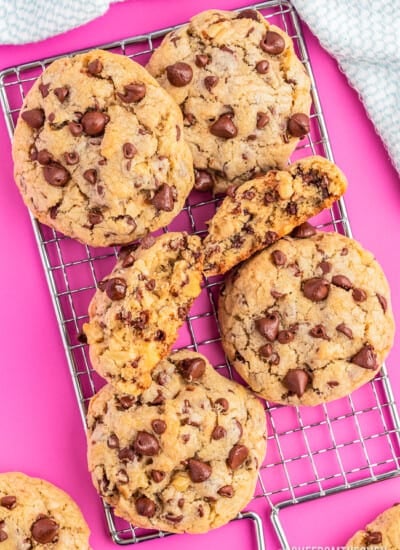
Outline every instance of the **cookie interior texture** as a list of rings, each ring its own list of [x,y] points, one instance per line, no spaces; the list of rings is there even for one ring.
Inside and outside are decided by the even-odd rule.
[[[311,104],[310,81],[302,64],[296,56],[291,38],[281,29],[269,24],[260,13],[254,10],[246,10],[240,13],[216,10],[209,10],[194,16],[189,24],[167,35],[153,54],[147,66],[148,70],[179,104],[184,116],[185,136],[191,148],[195,167],[195,187],[201,190],[212,189],[217,192],[225,192],[229,185],[237,185],[271,168],[283,168],[299,140],[309,131],[309,112]]]
[[[350,550],[362,549],[364,548],[392,550],[398,550],[400,547],[400,505],[396,505],[386,510],[362,530],[358,531],[347,543],[346,548]]]
[[[52,63],[35,83],[25,99],[16,127],[13,143],[14,173],[16,182],[28,207],[40,221],[71,237],[93,246],[104,246],[129,243],[149,232],[165,226],[180,212],[193,185],[193,164],[189,148],[183,139],[183,124],[181,112],[169,95],[164,91],[145,69],[127,57],[99,50],[94,50],[87,53],[60,59]]]
[[[138,526],[177,532],[200,533],[225,524],[247,505],[254,493],[258,470],[262,463],[266,448],[266,430],[265,413],[259,400],[242,386],[219,375],[201,354],[185,350],[173,354],[159,363],[152,373],[152,385],[138,397],[116,393],[111,385],[107,385],[91,400],[88,413],[88,460],[94,483],[98,491],[115,509],[115,513]]]
[[[122,392],[139,394],[151,384],[150,372],[160,360],[168,354],[172,345],[177,338],[177,331],[184,322],[193,300],[200,294],[203,263],[201,242],[200,237],[183,233],[166,233],[156,238],[149,236],[142,240],[139,248],[131,247],[122,250],[119,261],[109,276],[101,282],[89,306],[89,321],[83,328],[88,341],[91,361],[94,369]]]
[[[330,206],[343,195],[347,187],[347,182],[344,175],[336,165],[323,157],[311,156],[300,160],[292,164],[288,171],[270,171],[265,175],[244,183],[232,192],[231,196],[226,196],[209,225],[209,232],[204,241],[205,253],[205,273],[209,276],[224,273],[259,250],[270,245],[281,237],[288,234],[296,227]]]
[[[90,531],[78,507],[67,494],[53,485],[41,479],[33,478],[18,472],[0,473],[0,547],[12,550],[45,547],[63,550],[90,550],[89,543]]]
[[[268,400],[289,405],[314,405],[336,399],[348,394],[374,377],[379,370],[393,343],[394,325],[388,284],[382,270],[370,252],[365,251],[357,242],[337,233],[318,232],[308,237],[310,225],[295,232],[297,238],[285,237],[243,264],[236,273],[232,273],[220,297],[219,312],[223,346],[232,364],[254,391]]]

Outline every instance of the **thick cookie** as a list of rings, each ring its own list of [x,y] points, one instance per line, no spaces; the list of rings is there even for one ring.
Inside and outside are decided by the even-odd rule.
[[[101,282],[89,306],[89,314],[90,322],[83,327],[90,347],[90,356],[93,368],[113,384],[118,391],[134,394],[140,393],[151,384],[151,371],[169,352],[177,337],[177,331],[186,319],[186,315],[193,301],[201,292],[200,286],[203,263],[200,238],[196,236],[189,236],[185,233],[167,233],[155,239],[151,236],[146,237],[136,251],[131,248],[123,250],[120,259],[110,275]]]
[[[363,249],[357,242],[337,233],[316,232],[308,223],[293,232],[298,238],[285,237],[246,262],[237,272],[232,274],[220,296],[219,311],[223,346],[232,364],[254,391],[271,401],[291,405],[314,405],[336,399],[348,394],[374,377],[380,368],[392,345],[394,334],[394,327],[388,283],[380,267],[371,254]],[[313,229],[315,234],[307,238]]]
[[[148,70],[179,104],[184,115],[185,137],[191,147],[195,168],[195,188],[202,190],[213,188],[217,192],[225,191],[230,184],[237,185],[271,168],[283,168],[299,139],[309,131],[310,83],[303,66],[296,56],[290,37],[279,28],[269,24],[256,10],[245,10],[240,13],[214,10],[209,10],[192,17],[189,24],[167,35],[148,63]]]
[[[273,243],[281,237],[290,233],[293,229],[324,209],[330,207],[346,191],[347,181],[336,165],[324,158],[316,156],[303,159],[291,165],[289,171],[270,171],[266,175],[244,183],[225,198],[209,225],[209,233],[204,242],[205,250],[205,272],[207,276],[222,274],[257,251]]]
[[[72,57],[57,60],[46,69],[27,95],[17,123],[13,145],[15,180],[26,204],[36,218],[59,231],[84,243],[95,246],[129,243],[141,236],[166,225],[180,212],[193,184],[193,166],[190,151],[182,137],[183,126],[182,116],[172,99],[142,67],[126,57],[98,50]]]
[[[347,543],[346,548],[350,550],[399,550],[400,546],[400,505],[396,505],[388,509],[381,514],[363,530],[356,533]]]
[[[225,524],[244,508],[254,494],[258,470],[262,463],[266,449],[265,414],[261,403],[242,386],[219,375],[201,354],[184,350],[174,353],[160,363],[153,372],[151,386],[137,398],[116,393],[111,385],[107,385],[91,400],[88,413],[88,461],[94,484],[106,501],[114,507],[116,514],[138,526],[176,532],[201,533]]]
[[[35,548],[47,548],[65,550],[89,550],[89,529],[78,507],[67,494],[53,485],[43,480],[29,477],[21,473],[11,472],[0,474],[0,550],[27,550]]]

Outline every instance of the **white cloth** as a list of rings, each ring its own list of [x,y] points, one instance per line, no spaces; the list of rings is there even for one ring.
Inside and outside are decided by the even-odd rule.
[[[400,173],[400,132],[399,128],[400,116],[400,0],[292,0],[293,4],[302,18],[318,38],[322,46],[334,56],[353,87],[357,90],[377,131],[382,138],[396,168]]]
[[[106,12],[110,4],[110,0],[0,0],[0,44],[20,44],[38,41],[66,31],[86,23]]]

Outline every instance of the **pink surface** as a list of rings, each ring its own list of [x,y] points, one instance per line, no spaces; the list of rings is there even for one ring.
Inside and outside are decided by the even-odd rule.
[[[85,438],[52,306],[28,215],[13,183],[10,145],[3,120],[0,116],[1,155],[0,216],[3,231],[0,235],[3,267],[0,273],[0,296],[2,305],[1,338],[2,387],[0,403],[1,434],[0,471],[18,470],[47,479],[63,488],[78,502],[92,530],[91,544],[95,550],[116,548],[108,539],[102,508],[87,473],[85,453]],[[400,311],[400,280],[397,276],[396,242],[399,236],[400,202],[399,179],[355,92],[350,88],[334,61],[323,51],[314,37],[305,28],[305,35],[326,119],[336,161],[348,176],[349,184],[346,201],[355,237],[375,253],[385,270],[391,285],[395,315]],[[164,0],[132,0],[113,6],[105,16],[79,29],[41,43],[18,47],[0,47],[0,68],[119,39],[181,22],[200,10],[211,7],[232,8],[244,5],[244,1],[216,0],[211,4],[205,0],[189,1],[172,5]],[[297,506],[281,514],[291,545],[341,545],[358,528],[388,506],[400,499],[400,478],[315,503]],[[197,549],[203,549],[205,544],[212,548],[225,544],[233,550],[255,548],[251,527],[247,521],[242,521],[203,536],[183,536],[145,543],[145,548]],[[279,547],[269,522],[264,499],[260,498],[250,507],[260,513],[264,520],[267,547],[271,550]],[[396,399],[400,403],[398,362],[400,351],[397,341],[387,363]],[[275,429],[283,433],[290,425],[292,412],[281,409],[274,413]],[[287,458],[300,443],[294,434],[282,438],[283,452]],[[348,461],[349,468],[363,460],[361,450],[351,446],[351,457],[343,450],[342,461]],[[276,467],[264,476],[271,487],[282,488],[282,476]],[[300,460],[292,478],[300,483],[308,474]],[[277,456],[276,446],[271,440],[267,463],[273,463]],[[360,422],[363,435],[368,435],[369,416],[365,413]],[[336,434],[340,443],[346,444],[346,426],[341,425]],[[317,410],[304,414],[310,424],[319,422]],[[383,451],[378,439],[368,450],[372,455]],[[356,406],[363,407],[357,400],[369,399],[365,391],[354,396]],[[323,446],[323,433],[314,432],[314,441]],[[334,416],[337,405],[331,404],[330,413]],[[203,334],[209,327],[198,328]],[[200,300],[196,306],[201,311],[202,304]]]

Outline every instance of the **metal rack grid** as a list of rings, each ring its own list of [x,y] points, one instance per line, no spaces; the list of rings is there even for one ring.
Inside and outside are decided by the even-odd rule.
[[[304,502],[400,475],[400,421],[385,366],[373,381],[346,398],[313,408],[294,408],[265,404],[269,435],[266,461],[262,465],[254,498],[249,507],[257,501],[264,502],[264,512],[271,512],[271,519],[282,548],[290,547],[279,517],[281,509]],[[117,249],[92,249],[61,235],[31,218],[36,239],[56,314],[83,422],[89,399],[104,383],[90,366],[87,346],[78,340],[82,325],[87,319],[87,307],[99,281],[111,271],[118,253]],[[292,38],[296,51],[311,77],[313,102],[310,134],[302,140],[293,155],[292,160],[312,154],[321,154],[333,160],[327,131],[306,47],[297,15],[288,0],[271,0],[251,6],[260,10],[268,20],[284,29]],[[203,352],[221,373],[234,379],[236,375],[224,357],[220,343],[216,306],[221,278],[204,279],[202,293],[194,305],[180,334],[176,349],[184,347]],[[10,68],[0,73],[0,99],[11,139],[20,107],[29,88],[54,57]],[[185,230],[203,236],[206,232],[205,221],[213,215],[220,199],[195,192],[191,194],[182,212],[166,230]],[[144,64],[164,35],[177,27],[166,29],[100,46],[105,49],[126,55]],[[167,533],[138,529],[114,516],[111,508],[104,505],[106,518],[111,537],[118,544],[125,545],[165,537]],[[330,211],[321,214],[313,221],[319,227],[352,236],[344,201],[340,200]],[[251,511],[238,515],[239,520],[251,520],[254,524],[258,549],[264,550],[263,526],[259,515]]]

